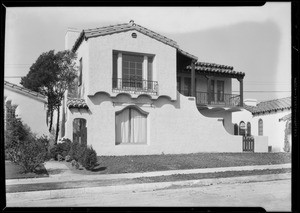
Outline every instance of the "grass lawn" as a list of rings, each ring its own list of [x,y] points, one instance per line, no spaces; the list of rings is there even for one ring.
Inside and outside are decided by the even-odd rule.
[[[5,161],[5,175],[6,179],[11,179],[28,178],[34,178],[43,177],[47,177],[49,176],[44,166],[42,165],[38,168],[36,173],[24,173],[24,169],[20,166],[10,161]]]
[[[73,169],[69,162],[65,164],[76,173],[88,175],[97,174],[106,174],[129,173],[141,172],[160,171],[169,170],[192,169],[203,168],[226,167],[236,166],[259,165],[267,165],[289,163],[291,162],[291,153],[198,153],[194,154],[161,155],[132,156],[102,156],[98,157],[98,161],[99,165],[92,171]]]

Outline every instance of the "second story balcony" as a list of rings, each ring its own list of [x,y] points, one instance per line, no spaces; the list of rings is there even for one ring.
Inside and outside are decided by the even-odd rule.
[[[219,93],[210,93],[206,92],[196,91],[196,103],[198,107],[205,106],[212,106],[231,107],[240,107],[240,95],[233,94]],[[178,91],[182,94],[186,96],[191,96],[191,91],[185,90],[181,90],[183,91]]]
[[[120,78],[113,78],[112,80],[113,92],[121,92],[137,94],[143,94],[158,95],[158,82],[156,81],[150,81],[137,78],[124,79]]]

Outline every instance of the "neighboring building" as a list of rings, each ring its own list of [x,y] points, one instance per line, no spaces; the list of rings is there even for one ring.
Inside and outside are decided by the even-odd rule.
[[[269,151],[276,152],[280,152],[284,151],[285,143],[285,133],[286,125],[290,125],[290,123],[280,122],[283,121],[290,122],[291,114],[291,96],[286,98],[276,99],[275,100],[263,101],[257,104],[255,99],[245,100],[244,108],[242,111],[233,113],[233,122],[236,126],[236,134],[243,134],[263,136],[268,136]],[[291,134],[289,130],[287,137],[288,142],[289,140],[289,146],[291,146]],[[246,131],[240,131],[239,125],[243,124],[246,126]]]
[[[47,126],[47,98],[43,95],[20,86],[11,83],[7,81],[4,81],[4,104],[5,116],[7,112],[7,105],[17,105],[16,112],[15,111],[16,116],[20,117],[23,123],[29,126],[32,132],[33,132],[40,136],[44,135],[49,136],[49,132]]]
[[[243,83],[244,73],[234,71],[233,67],[229,66],[207,63],[197,62],[197,57],[180,49],[176,42],[139,25],[132,21],[128,24],[122,24],[86,30],[80,32],[73,29],[67,32],[65,40],[65,48],[77,53],[79,69],[78,88],[73,92],[66,92],[61,111],[61,137],[70,138],[71,140],[92,145],[99,155],[125,155],[168,154],[206,152],[243,152],[243,136],[233,136],[232,112],[241,110],[243,101]],[[254,147],[254,152],[267,152],[267,137],[259,137],[255,142],[260,144]],[[237,79],[240,83],[240,94],[233,95],[231,89],[232,79]]]

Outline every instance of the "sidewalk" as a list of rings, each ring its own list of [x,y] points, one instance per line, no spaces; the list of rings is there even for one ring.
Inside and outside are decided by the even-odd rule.
[[[257,170],[276,169],[291,168],[291,163],[286,164],[264,165],[245,166],[233,167],[206,168],[200,169],[179,170],[157,171],[153,172],[135,173],[111,174],[105,174],[85,175],[77,174],[72,172],[67,166],[60,162],[54,161],[49,161],[45,163],[45,167],[49,173],[49,177],[43,178],[14,179],[6,180],[6,185],[26,184],[47,183],[61,182],[80,181],[93,181],[106,180],[125,179],[129,179],[145,177],[150,177],[165,176],[179,174],[190,174],[211,173],[231,171],[242,171]],[[54,173],[59,170],[59,175]]]

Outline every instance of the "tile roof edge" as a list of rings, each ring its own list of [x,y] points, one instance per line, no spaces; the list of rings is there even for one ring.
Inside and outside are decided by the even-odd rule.
[[[15,91],[21,92],[22,94],[26,95],[30,95],[30,96],[38,99],[44,102],[45,102],[49,101],[47,100],[47,96],[43,95],[42,94],[31,90],[26,88],[10,82],[6,81],[4,81],[4,86],[5,86],[14,90]]]
[[[132,25],[128,23],[122,23],[124,24],[119,24],[106,26],[98,28],[90,29],[83,29],[80,34],[72,48],[72,52],[76,52],[84,38],[86,39],[94,37],[103,36],[120,32],[135,30],[141,33],[165,44],[175,48],[180,52],[185,55],[195,60],[198,60],[198,57],[191,54],[187,52],[182,50],[177,43],[177,42],[167,37],[155,32],[140,25],[134,24]],[[131,27],[123,30],[119,30],[115,32],[111,32],[106,34],[100,35],[85,36],[85,34],[89,31],[95,30],[94,31],[103,29],[111,27],[115,27],[116,26],[126,26]],[[156,35],[157,37],[147,34],[151,33]],[[143,32],[143,31],[147,31],[148,32]]]

